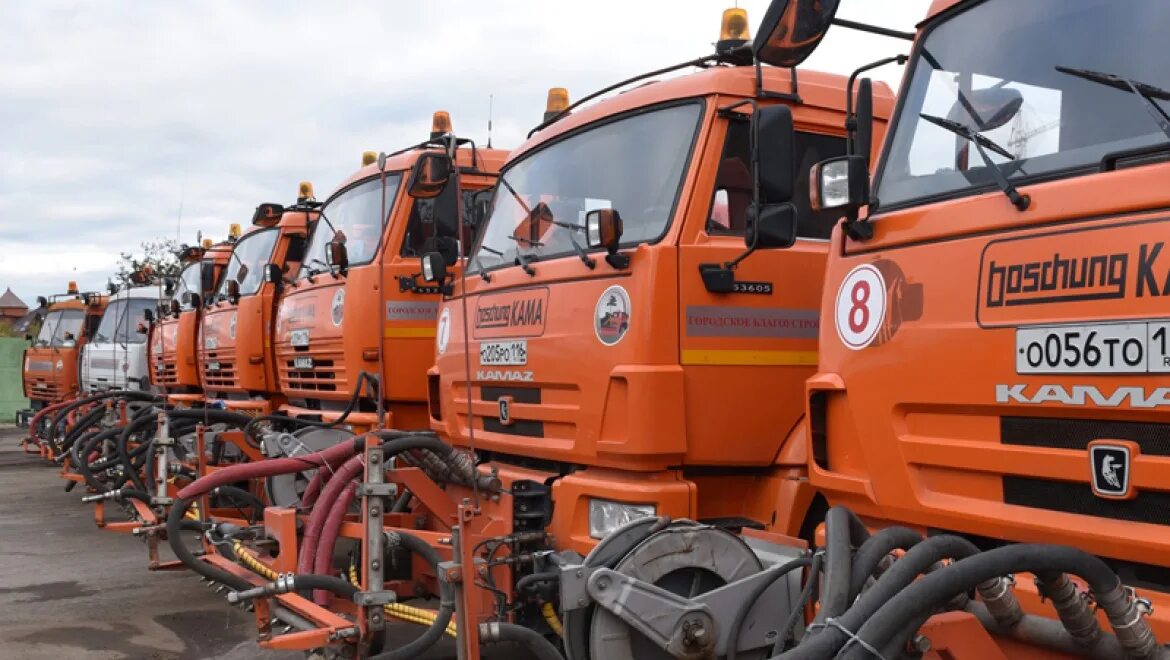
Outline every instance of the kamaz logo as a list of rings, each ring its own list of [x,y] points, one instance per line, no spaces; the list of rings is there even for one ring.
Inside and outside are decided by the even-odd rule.
[[[1087,385],[1076,385],[1069,387],[1058,385],[1048,385],[1030,386],[1021,384],[1013,385],[996,384],[996,402],[1002,404],[1040,404],[1053,403],[1070,406],[1120,407],[1124,404],[1132,408],[1146,409],[1170,406],[1170,387],[1162,387],[1147,391],[1145,388],[1133,386],[1117,387],[1107,394],[1095,386]]]
[[[510,370],[478,370],[476,373],[476,379],[482,381],[500,381],[523,382],[534,382],[534,371]]]

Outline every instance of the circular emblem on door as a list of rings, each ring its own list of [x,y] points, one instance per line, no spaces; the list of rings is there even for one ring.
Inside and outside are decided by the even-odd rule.
[[[343,319],[343,315],[345,296],[345,289],[339,287],[333,298],[331,306],[331,317],[332,321],[335,326],[340,326]]]
[[[450,307],[445,307],[441,313],[438,322],[436,333],[437,350],[440,355],[444,354],[448,344],[450,336]]]
[[[235,339],[237,330],[237,313],[233,311],[229,324],[229,335],[231,339]]]
[[[865,264],[856,267],[845,277],[838,291],[835,307],[835,324],[840,339],[849,349],[860,350],[873,342],[881,327],[886,313],[886,295],[887,291],[884,278],[879,270],[871,264]]]
[[[621,286],[615,285],[606,289],[596,303],[594,323],[596,336],[604,345],[614,345],[621,341],[629,328],[631,312],[631,302],[628,292]]]

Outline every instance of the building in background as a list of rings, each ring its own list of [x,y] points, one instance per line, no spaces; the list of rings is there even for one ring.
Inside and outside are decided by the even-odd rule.
[[[30,310],[28,306],[19,297],[15,295],[11,288],[7,288],[5,292],[0,296],[0,325],[7,326],[15,331],[19,332],[22,328],[15,327],[29,316]]]

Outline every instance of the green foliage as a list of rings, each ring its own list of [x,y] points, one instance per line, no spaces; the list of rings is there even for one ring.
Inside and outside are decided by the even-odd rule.
[[[178,257],[179,245],[175,239],[157,238],[152,240],[143,241],[140,245],[140,252],[123,252],[119,254],[118,269],[114,276],[114,282],[121,286],[130,284],[132,274],[141,270],[149,264],[155,273],[155,278],[177,276],[181,269]]]

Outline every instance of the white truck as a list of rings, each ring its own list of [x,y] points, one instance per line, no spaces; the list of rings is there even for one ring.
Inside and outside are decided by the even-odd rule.
[[[144,324],[148,310],[157,314],[161,292],[158,286],[142,286],[122,289],[112,295],[95,334],[83,349],[80,362],[81,390],[88,392],[100,392],[114,390],[148,390],[147,334],[140,332],[140,324]]]

